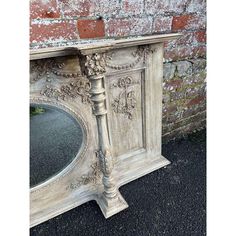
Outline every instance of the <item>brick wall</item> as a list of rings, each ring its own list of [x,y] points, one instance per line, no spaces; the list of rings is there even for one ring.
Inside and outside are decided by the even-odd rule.
[[[183,135],[198,129],[205,127],[206,112],[206,94],[205,90],[206,84],[205,80],[206,74],[206,0],[31,0],[30,5],[30,44],[31,48],[49,47],[75,44],[82,40],[86,40],[90,38],[102,38],[143,35],[176,32],[182,32],[184,36],[179,39],[165,44],[164,82],[163,117],[163,136],[165,140]]]

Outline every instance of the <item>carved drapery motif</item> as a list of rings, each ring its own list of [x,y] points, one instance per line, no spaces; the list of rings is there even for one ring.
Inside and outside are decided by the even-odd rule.
[[[32,73],[36,73],[36,76],[30,78],[30,82],[33,83],[43,78],[46,78],[47,81],[50,81],[51,74],[57,75],[58,76],[62,76],[66,78],[70,78],[77,77],[81,75],[80,71],[76,72],[66,73],[59,70],[61,70],[65,67],[65,63],[63,62],[59,62],[54,59],[46,59],[44,60],[39,60],[31,61],[30,64],[30,70]]]
[[[106,66],[112,69],[118,70],[127,69],[134,67],[135,65],[139,63],[142,57],[142,56],[139,49],[136,52],[132,53],[132,56],[136,59],[133,62],[119,65],[112,64],[112,63],[108,61],[111,61],[113,56],[114,52],[111,52],[108,56],[107,54]]]
[[[117,70],[130,69],[134,67],[136,65],[143,59],[143,63],[145,63],[148,55],[151,53],[153,53],[153,51],[151,50],[149,45],[144,45],[146,46],[142,46],[138,47],[136,51],[131,53],[134,59],[134,61],[127,63],[118,65],[114,64],[111,62],[113,58],[114,54],[114,51],[107,54],[106,59],[106,66],[109,68]]]
[[[118,80],[117,84],[114,84],[111,86],[121,88],[122,90],[117,98],[115,98],[111,105],[114,112],[116,113],[120,113],[125,114],[131,121],[133,118],[133,114],[136,107],[136,103],[137,103],[134,90],[130,90],[129,87],[136,84],[140,84],[137,82],[133,81],[133,78],[129,76],[125,77],[123,77]]]

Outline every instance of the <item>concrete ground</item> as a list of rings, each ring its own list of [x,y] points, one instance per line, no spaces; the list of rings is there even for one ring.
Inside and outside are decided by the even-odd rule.
[[[202,236],[206,235],[206,131],[204,130],[193,134],[183,139],[169,142],[163,146],[163,155],[172,162],[169,166],[153,172],[120,188],[120,191],[129,205],[129,208],[106,220],[103,216],[96,202],[92,201],[82,205],[50,220],[32,228],[30,231],[31,236],[112,236]]]

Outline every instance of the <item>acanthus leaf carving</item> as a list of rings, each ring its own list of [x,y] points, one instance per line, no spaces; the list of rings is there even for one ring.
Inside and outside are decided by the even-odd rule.
[[[112,156],[109,150],[107,148],[104,152],[101,150],[99,150],[95,152],[97,157],[99,160],[100,165],[101,169],[105,176],[107,176],[111,174],[113,167],[113,163]]]
[[[95,54],[86,55],[85,67],[86,73],[89,76],[97,75],[105,73],[106,69],[105,71],[105,53],[93,53]]]

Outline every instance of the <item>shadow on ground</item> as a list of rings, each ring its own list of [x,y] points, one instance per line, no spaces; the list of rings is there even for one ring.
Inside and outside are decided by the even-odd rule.
[[[206,140],[206,131],[203,130],[180,140],[172,141],[164,145],[162,154],[172,162],[170,165],[147,175],[124,186],[119,189],[129,205],[129,208],[106,220],[103,216],[98,206],[95,201],[91,201],[39,225],[34,227],[30,230],[31,236],[112,236],[187,236],[202,236],[206,235]]]

